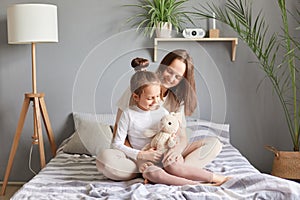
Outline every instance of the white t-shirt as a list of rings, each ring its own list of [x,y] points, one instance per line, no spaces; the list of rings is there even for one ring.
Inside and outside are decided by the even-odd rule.
[[[129,106],[129,105],[131,94],[130,88],[128,87],[124,92],[121,97],[118,101],[117,103],[117,107],[123,111],[126,110]],[[180,106],[180,107],[176,113],[180,116],[182,116],[178,119],[180,119],[181,127],[186,127],[186,121],[185,117],[184,106],[182,102]],[[168,97],[168,94],[163,100],[165,101]],[[163,101],[161,105],[164,106],[164,102]]]
[[[152,111],[146,111],[142,110],[136,106],[129,107],[131,108],[126,108],[123,112],[121,116],[118,124],[116,134],[113,143],[112,142],[113,147],[122,151],[129,157],[135,160],[137,159],[137,155],[142,148],[147,144],[151,142],[152,137],[148,137],[143,134],[146,130],[152,130],[158,132],[159,130],[159,123],[162,117],[169,113],[167,110],[161,106],[159,109]],[[132,148],[125,145],[124,143],[127,136]]]

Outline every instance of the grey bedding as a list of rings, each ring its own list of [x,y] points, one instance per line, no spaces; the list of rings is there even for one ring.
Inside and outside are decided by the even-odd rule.
[[[218,136],[224,145],[220,154],[209,164],[205,166],[206,169],[232,177],[229,181],[219,187],[202,185],[194,186],[189,185],[183,186],[170,186],[159,184],[143,184],[143,179],[136,179],[129,181],[123,181],[119,182],[109,180],[97,171],[95,163],[95,157],[69,154],[59,151],[56,157],[51,160],[40,172],[20,189],[12,198],[16,200],[25,199],[36,199],[40,200],[47,199],[114,199],[135,199],[139,200],[146,199],[241,199],[300,199],[300,184],[295,182],[275,177],[261,173],[250,164],[244,156],[234,147],[229,142],[229,135],[200,123],[193,121],[187,124],[193,131],[193,138],[205,137],[214,135]]]

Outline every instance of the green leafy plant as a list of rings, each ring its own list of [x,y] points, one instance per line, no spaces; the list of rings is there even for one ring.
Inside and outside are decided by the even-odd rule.
[[[277,3],[281,17],[281,25],[282,31],[276,33],[270,33],[269,28],[264,18],[262,10],[255,16],[253,16],[252,7],[252,2],[248,0],[227,0],[224,7],[219,7],[212,3],[207,3],[199,8],[195,8],[194,14],[202,18],[214,18],[219,21],[230,26],[238,35],[250,48],[256,56],[259,62],[259,65],[264,72],[267,78],[271,81],[273,88],[279,99],[282,106],[289,131],[293,143],[294,151],[299,151],[299,128],[300,120],[299,89],[299,67],[297,63],[299,64],[299,43],[292,34],[291,24],[291,19],[300,24],[295,15],[300,16],[300,12],[298,10],[294,15],[287,9],[285,0],[277,0]],[[292,29],[296,30],[297,26]],[[215,16],[211,13],[215,13]]]
[[[130,6],[138,8],[139,12],[132,17],[128,18],[127,22],[132,22],[132,26],[137,28],[137,30],[143,29],[144,34],[147,36],[152,37],[155,30],[158,25],[162,22],[166,22],[171,23],[177,32],[182,30],[182,24],[185,24],[187,20],[194,24],[190,17],[188,16],[188,12],[184,11],[184,4],[189,0],[139,0],[137,4],[130,4],[124,6]]]

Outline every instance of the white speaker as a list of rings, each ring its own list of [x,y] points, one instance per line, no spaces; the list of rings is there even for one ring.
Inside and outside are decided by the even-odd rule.
[[[205,31],[201,28],[186,28],[188,29],[184,29],[182,35],[183,33],[183,37],[186,38],[203,38],[205,35]]]

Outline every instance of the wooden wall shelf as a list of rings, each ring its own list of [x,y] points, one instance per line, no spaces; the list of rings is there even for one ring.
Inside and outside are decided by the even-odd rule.
[[[158,61],[157,60],[157,53],[158,43],[161,42],[187,42],[191,41],[196,42],[232,42],[232,53],[231,60],[234,61],[235,61],[236,53],[236,47],[238,43],[238,38],[200,38],[196,39],[182,38],[154,38],[154,62]]]

